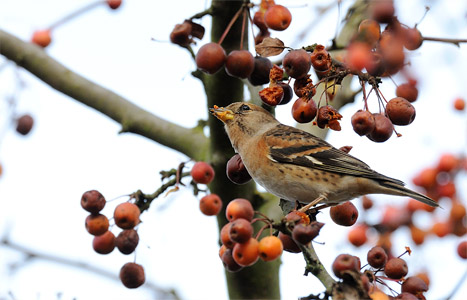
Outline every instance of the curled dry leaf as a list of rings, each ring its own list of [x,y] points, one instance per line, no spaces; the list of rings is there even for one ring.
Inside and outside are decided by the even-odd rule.
[[[273,56],[281,54],[286,47],[285,47],[283,42],[279,39],[275,38],[265,37],[262,42],[256,45],[255,48],[256,51],[260,56],[265,57]]]

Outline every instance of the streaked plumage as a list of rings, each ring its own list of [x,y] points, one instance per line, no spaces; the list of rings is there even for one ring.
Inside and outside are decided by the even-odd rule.
[[[385,176],[371,169],[367,164],[343,151],[339,150],[323,140],[305,131],[282,124],[263,108],[250,103],[236,102],[224,108],[214,107],[210,112],[225,123],[225,128],[233,147],[240,155],[246,168],[254,180],[268,191],[286,200],[308,203],[320,198],[320,203],[334,204],[350,200],[356,197],[368,194],[387,194],[411,197],[432,206],[439,206],[436,202],[421,194],[406,188],[402,181]]]

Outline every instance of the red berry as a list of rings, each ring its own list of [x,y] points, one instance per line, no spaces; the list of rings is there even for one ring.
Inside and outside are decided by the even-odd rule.
[[[195,163],[191,170],[191,175],[193,179],[194,182],[202,184],[208,184],[214,179],[215,173],[215,172],[211,165],[205,162],[201,161]]]
[[[278,31],[282,31],[288,28],[292,20],[292,16],[289,10],[285,7],[281,5],[273,5],[266,10],[264,17],[265,22],[268,28]]]
[[[393,257],[387,261],[384,271],[387,276],[388,277],[392,279],[400,279],[405,276],[408,272],[408,268],[406,263],[405,260],[401,259],[402,258]]]
[[[230,272],[236,272],[242,269],[243,267],[238,264],[234,259],[233,254],[233,250],[228,248],[227,248],[223,254],[221,258],[223,264],[226,270]]]
[[[108,218],[104,215],[100,214],[91,214],[86,218],[85,223],[86,230],[91,234],[95,236],[98,236],[103,234],[108,231],[109,226],[109,222]]]
[[[428,287],[426,283],[420,277],[416,276],[412,276],[405,279],[401,286],[401,292],[404,293],[409,293],[415,295],[419,299],[425,299],[423,298],[419,298],[421,295],[422,297],[424,292],[428,291]]]
[[[395,11],[393,0],[379,0],[377,1],[371,1],[370,4],[370,13],[372,18],[380,23],[389,23],[392,19],[394,15]]]
[[[374,113],[375,127],[373,131],[366,136],[371,140],[375,142],[383,142],[387,140],[391,137],[392,134],[394,129],[393,124],[390,119],[379,113]]]
[[[92,244],[93,248],[97,253],[102,254],[108,254],[112,252],[114,250],[115,246],[115,238],[114,234],[110,231],[107,231],[103,234],[98,236],[94,236]]]
[[[199,49],[196,55],[195,59],[197,67],[202,71],[208,74],[213,74],[217,72],[223,66],[226,59],[226,55],[225,51],[219,44],[211,42],[204,45]]]
[[[461,257],[463,259],[467,259],[467,241],[463,241],[459,243],[457,247],[457,252],[460,258]]]
[[[461,98],[456,98],[458,99],[455,99],[454,103],[454,107],[456,110],[463,111],[465,108],[465,100]]]
[[[222,243],[222,244],[226,246],[226,248],[232,249],[234,247],[235,243],[230,238],[230,228],[232,223],[228,222],[230,223],[226,223],[222,228],[220,232],[220,239]]]
[[[374,130],[375,126],[375,122],[374,117],[369,111],[365,110],[358,110],[351,118],[351,123],[354,131],[361,136],[366,135],[370,133]]]
[[[398,125],[408,125],[412,123],[414,119],[416,114],[415,109],[410,102],[405,99],[400,97],[397,97],[392,99],[387,103],[386,108],[386,112],[389,118],[393,124]]]
[[[296,50],[292,50],[285,55],[282,62],[285,72],[291,77],[296,79],[305,77],[307,74],[311,67],[311,60],[310,56],[307,51],[301,49]]]
[[[357,221],[358,217],[358,211],[354,204],[349,201],[347,201],[347,202],[334,206],[330,208],[330,215],[332,220],[337,224],[343,226],[352,226]]]
[[[244,184],[248,182],[252,179],[246,168],[243,163],[241,158],[239,154],[235,154],[227,163],[226,170],[227,177],[234,183],[239,184]]]
[[[356,247],[359,247],[366,243],[367,239],[367,229],[368,229],[367,225],[361,224],[357,225],[356,225],[352,228],[351,229],[348,234],[348,241]]]
[[[104,207],[106,203],[106,201],[104,197],[99,191],[95,190],[91,190],[86,192],[82,195],[81,202],[81,204],[82,208],[89,212],[93,214],[96,214],[100,212]]]
[[[18,118],[16,122],[17,122],[16,127],[16,131],[22,135],[26,135],[30,132],[32,128],[34,123],[34,119],[28,114],[25,114]]]
[[[413,102],[417,100],[418,96],[418,91],[417,87],[413,84],[409,83],[405,83],[400,85],[396,88],[396,95],[397,97],[401,97],[405,99],[410,102]]]
[[[360,269],[359,266],[358,260],[353,256],[349,254],[341,254],[337,256],[332,265],[332,269],[334,274],[339,278],[343,278],[345,273],[348,272],[359,272]]]
[[[225,68],[228,75],[235,77],[242,78],[246,78],[250,76],[254,69],[255,65],[255,61],[253,55],[247,50],[235,50],[230,52],[225,62]]]
[[[176,24],[170,35],[170,41],[175,44],[185,47],[189,45],[192,41],[191,35],[192,29],[192,23],[188,21],[186,21],[181,24]]]
[[[269,82],[269,73],[273,66],[272,62],[267,58],[259,56],[254,57],[254,68],[252,73],[248,76],[248,80],[249,80],[251,84],[256,86],[265,84]]]
[[[252,236],[253,232],[253,228],[251,224],[248,220],[241,218],[239,218],[231,222],[229,234],[230,240],[236,243],[244,243],[248,241]]]
[[[368,264],[373,267],[377,269],[384,267],[387,261],[388,257],[386,252],[383,248],[379,246],[375,246],[368,251],[367,258]]]
[[[422,44],[423,42],[423,38],[420,32],[417,28],[408,28],[404,30],[403,35],[404,33],[404,37],[403,39],[405,48],[409,50],[415,50],[419,48]]]
[[[145,280],[145,276],[144,269],[141,265],[134,263],[128,262],[130,263],[127,263],[121,268],[119,276],[121,281],[125,287],[130,288],[137,288],[143,284],[144,284]]]
[[[222,208],[222,201],[218,195],[216,194],[209,194],[201,198],[199,205],[200,209],[200,210],[204,215],[210,216],[217,215],[220,211]]]
[[[117,9],[122,4],[122,0],[106,0],[106,1],[108,5],[111,9]]]
[[[367,43],[359,42],[353,42],[349,45],[346,56],[345,61],[348,65],[350,69],[359,71],[366,67],[370,62],[372,58],[371,53],[371,47]]]
[[[300,123],[306,123],[310,122],[316,117],[317,113],[317,108],[316,104],[313,99],[308,99],[304,97],[302,97],[297,99],[294,103],[292,107],[292,115],[295,120],[296,121]]]
[[[283,97],[279,104],[280,105],[284,105],[288,103],[289,103],[293,96],[293,91],[291,86],[286,82],[278,82],[278,84],[283,90]]]
[[[283,250],[284,250],[291,253],[300,253],[301,251],[301,250],[294,240],[289,236],[280,232],[278,236],[278,237],[283,245]]]

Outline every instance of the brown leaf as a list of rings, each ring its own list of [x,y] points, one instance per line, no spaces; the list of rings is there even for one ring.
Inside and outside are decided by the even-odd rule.
[[[279,39],[278,38],[274,38],[266,37],[263,41],[255,46],[256,51],[260,56],[265,57],[273,56],[281,54],[286,47],[285,47],[283,42]]]

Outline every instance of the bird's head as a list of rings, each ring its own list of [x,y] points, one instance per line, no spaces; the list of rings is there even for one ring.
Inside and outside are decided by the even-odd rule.
[[[251,103],[241,102],[236,102],[224,107],[215,107],[210,109],[210,112],[224,123],[228,135],[235,148],[238,144],[240,137],[249,137],[264,133],[266,131],[279,124],[279,122],[266,110],[261,107]]]

